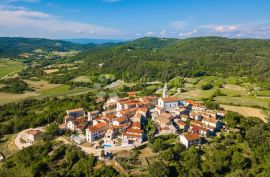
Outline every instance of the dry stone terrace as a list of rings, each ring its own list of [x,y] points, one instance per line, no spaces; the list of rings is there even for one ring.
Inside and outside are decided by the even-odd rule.
[[[162,97],[150,96],[138,97],[133,95],[132,98],[120,98],[116,97],[110,98],[104,103],[103,111],[96,110],[87,113],[81,108],[66,110],[67,114],[64,119],[65,124],[68,129],[77,133],[85,135],[79,137],[85,137],[85,141],[94,145],[100,143],[103,148],[118,147],[129,147],[139,145],[147,141],[147,132],[145,132],[144,126],[147,121],[153,121],[157,127],[156,135],[171,134],[179,135],[179,141],[188,148],[192,145],[202,143],[201,138],[204,137],[215,136],[216,132],[222,128],[222,124],[219,119],[224,116],[224,112],[216,110],[208,110],[203,104],[190,100],[184,100],[177,97],[171,97],[167,95],[167,87],[165,83]]]

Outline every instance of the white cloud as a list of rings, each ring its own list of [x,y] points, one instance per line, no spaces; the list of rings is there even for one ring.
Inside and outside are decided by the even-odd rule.
[[[157,34],[156,32],[148,32],[144,35],[149,36],[153,36]]]
[[[136,36],[142,36],[142,34],[141,33],[137,33]]]
[[[194,30],[187,32],[185,32],[179,33],[179,36],[183,37],[187,37],[191,36],[196,33],[198,32],[195,28]]]
[[[31,36],[31,37],[35,35],[45,37],[50,37],[61,38],[70,37],[76,35],[81,35],[77,37],[91,37],[91,35],[97,35],[97,37],[101,36],[103,37],[107,36],[109,37],[122,35],[122,33],[116,29],[108,28],[91,24],[74,21],[67,20],[57,17],[53,15],[38,11],[14,9],[7,9],[7,7],[2,6],[2,9],[0,6],[0,31],[2,35],[11,36]]]
[[[164,30],[163,29],[160,33],[160,35],[164,37],[165,36],[167,35],[166,31]]]
[[[209,29],[214,32],[223,33],[234,32],[238,30],[240,28],[236,25],[205,25],[207,26],[203,26],[208,29]]]

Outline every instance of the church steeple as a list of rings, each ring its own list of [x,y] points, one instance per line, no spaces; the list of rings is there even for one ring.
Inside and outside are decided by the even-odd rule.
[[[165,83],[163,90],[163,98],[166,98],[168,96],[168,92],[167,83]]]

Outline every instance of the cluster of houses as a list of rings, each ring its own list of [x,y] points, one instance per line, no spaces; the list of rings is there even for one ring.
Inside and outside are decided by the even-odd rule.
[[[144,97],[140,97],[131,99],[127,98],[109,98],[103,107],[104,111],[93,111],[86,114],[83,108],[67,110],[67,114],[65,117],[65,124],[70,131],[75,131],[79,134],[85,134],[85,140],[91,143],[97,140],[103,139],[103,146],[112,146],[119,145],[126,146],[134,144],[141,144],[145,138],[145,134],[142,125],[146,123],[146,121],[149,116],[149,110],[157,104],[157,97],[151,96]],[[82,141],[76,141],[79,142],[84,142]],[[78,137],[75,138],[78,140]],[[83,139],[81,135],[81,139]]]
[[[119,145],[123,146],[138,145],[144,141],[146,136],[143,127],[147,120],[148,119],[154,122],[156,126],[158,134],[170,134],[170,133],[178,135],[180,140],[187,148],[194,144],[200,144],[202,137],[214,136],[216,132],[222,128],[222,124],[219,119],[224,116],[224,111],[209,110],[202,104],[189,100],[183,100],[173,96],[172,97],[168,96],[167,84],[165,84],[162,97],[158,98],[154,96],[136,97],[136,94],[126,98],[109,98],[103,106],[103,111],[94,111],[86,113],[82,108],[67,110],[67,114],[65,117],[65,123],[67,128],[80,134],[85,134],[85,139],[83,135],[80,136],[82,141],[78,141],[78,145],[84,140],[91,143],[101,139],[104,147],[110,147]]]

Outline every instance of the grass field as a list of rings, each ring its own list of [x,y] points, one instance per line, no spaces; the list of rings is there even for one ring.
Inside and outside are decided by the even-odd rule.
[[[80,82],[91,83],[91,78],[88,76],[78,76],[78,77],[73,79],[72,82]]]
[[[216,96],[216,101],[221,104],[229,104],[234,105],[247,106],[254,107],[269,108],[270,98],[266,98],[250,97],[247,96],[243,97],[238,97],[222,96],[218,96],[217,98]]]
[[[214,89],[206,90],[194,89],[187,92],[185,92],[178,94],[179,97],[185,99],[194,99],[196,100],[207,99],[211,97],[212,97],[215,92],[217,88],[212,88]]]
[[[29,87],[33,88],[38,91],[46,90],[55,88],[61,86],[60,84],[52,84],[47,81],[43,80],[38,81],[24,80],[29,86]]]
[[[82,94],[92,91],[92,89],[81,87],[83,88],[70,89],[70,86],[68,85],[54,84],[50,84],[46,81],[31,81],[27,80],[26,82],[32,87],[33,87],[37,90],[33,92],[27,92],[23,94],[14,94],[10,93],[0,92],[0,104],[4,104],[24,100],[30,98],[40,99],[48,97],[68,96],[70,96]]]
[[[227,111],[231,111],[236,112],[246,117],[257,117],[261,119],[263,121],[267,123],[268,121],[267,116],[263,111],[263,110],[255,108],[240,106],[223,105],[220,106],[225,109]]]
[[[37,96],[38,96],[38,94],[34,92],[29,92],[22,94],[14,94],[10,93],[0,92],[0,105],[2,104],[11,103],[9,102],[14,102],[22,100],[29,98],[31,98]]]
[[[0,58],[0,79],[2,79],[6,76],[11,75],[9,74],[14,74],[22,70],[24,67],[22,63],[17,61],[14,61],[7,59]]]
[[[221,93],[222,93],[228,96],[238,96],[246,94],[246,92],[244,91],[238,90],[227,88],[220,88]]]

